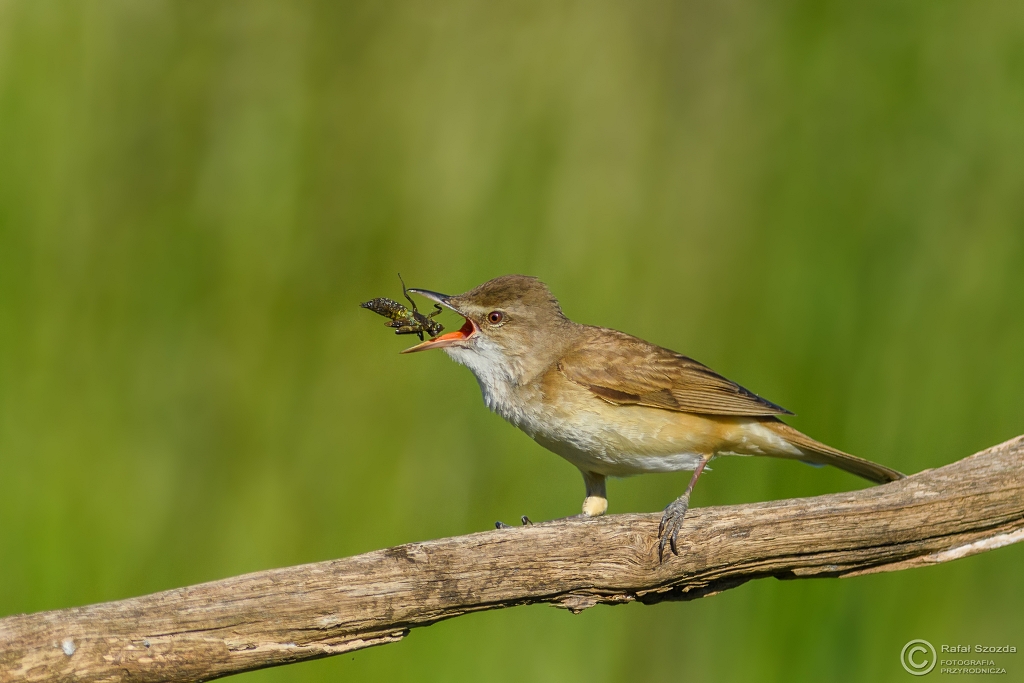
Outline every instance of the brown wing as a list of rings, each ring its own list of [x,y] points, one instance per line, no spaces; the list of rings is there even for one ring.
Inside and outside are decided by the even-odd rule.
[[[591,328],[592,332],[582,344],[559,362],[558,369],[570,380],[587,388],[596,395],[610,403],[621,405],[633,404],[698,414],[746,416],[765,416],[792,413],[723,377],[697,361],[623,333],[603,328]]]

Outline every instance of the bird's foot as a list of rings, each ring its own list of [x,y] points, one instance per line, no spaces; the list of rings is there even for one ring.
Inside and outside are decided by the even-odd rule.
[[[594,518],[593,516],[582,513],[578,514],[546,521],[555,522],[574,520],[581,520]],[[495,521],[495,529],[510,529],[514,527],[501,521]],[[522,515],[521,520],[523,526],[533,526],[534,524],[528,516]]]
[[[495,529],[505,529],[514,528],[510,525],[508,525],[501,521],[495,521]],[[532,526],[533,522],[529,518],[528,516],[524,515],[520,517],[523,526]]]
[[[659,528],[659,560],[663,561],[665,547],[668,543],[673,554],[678,555],[677,540],[678,533],[682,525],[684,517],[689,505],[689,494],[687,493],[669,504],[665,509]]]

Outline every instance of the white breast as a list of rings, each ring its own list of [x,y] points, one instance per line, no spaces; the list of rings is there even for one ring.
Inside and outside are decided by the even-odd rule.
[[[478,381],[484,401],[488,408],[500,415],[517,426],[521,426],[524,417],[520,402],[515,395],[515,379],[513,375],[514,367],[510,364],[498,347],[484,338],[478,338],[473,349],[452,346],[444,348],[445,352],[456,362],[470,369]]]
[[[694,469],[701,458],[694,452],[651,453],[651,449],[643,447],[642,442],[657,436],[637,433],[637,452],[610,445],[623,443],[623,435],[609,432],[612,428],[598,414],[583,410],[569,414],[554,410],[543,410],[540,396],[522,395],[530,390],[517,383],[513,374],[515,368],[500,351],[481,338],[472,350],[455,346],[444,348],[451,358],[472,371],[477,380],[487,407],[518,427],[543,446],[581,468],[614,476],[624,476],[646,472],[661,472]]]
[[[451,358],[472,371],[477,380],[487,407],[521,429],[541,445],[583,469],[611,476],[625,476],[647,472],[663,472],[694,469],[700,461],[706,439],[699,425],[679,430],[679,414],[637,406],[618,407],[628,419],[609,421],[607,414],[596,409],[582,409],[577,401],[571,410],[543,400],[536,382],[523,382],[524,368],[506,356],[494,343],[481,336],[472,349],[451,346],[444,349]],[[739,420],[733,449],[716,450],[716,454],[727,452],[740,455],[779,454],[798,450],[752,420]]]

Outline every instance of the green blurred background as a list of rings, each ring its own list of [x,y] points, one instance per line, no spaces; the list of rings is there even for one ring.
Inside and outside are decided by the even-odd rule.
[[[399,293],[396,271],[411,285],[457,293],[499,274],[525,272],[546,280],[575,320],[619,328],[688,354],[799,414],[791,422],[817,439],[909,472],[937,467],[1024,431],[1024,4],[996,2],[138,2],[56,2],[0,1],[0,615],[111,600],[267,568],[340,557],[409,541],[469,533],[525,513],[540,519],[576,513],[584,494],[579,472],[485,410],[473,377],[439,353],[399,357],[409,338],[395,338],[358,301]],[[472,615],[418,630],[398,644],[242,676],[243,681],[395,680],[430,681],[907,680],[897,658],[907,640],[1024,645],[1023,545],[935,567],[846,580],[761,581],[694,603],[594,608],[577,616],[541,605]],[[697,487],[695,506],[718,505],[849,490],[863,485],[849,474],[768,459],[725,459]],[[611,481],[611,512],[659,510],[684,488],[687,473]],[[1001,661],[1015,680],[1024,679],[1024,653]]]

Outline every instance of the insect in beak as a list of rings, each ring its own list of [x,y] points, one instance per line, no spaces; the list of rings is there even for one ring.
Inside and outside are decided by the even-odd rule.
[[[436,348],[442,348],[470,338],[478,329],[475,324],[460,311],[451,301],[454,297],[429,290],[411,289],[409,291],[420,295],[452,310],[465,318],[465,323],[459,330],[445,334],[404,350],[400,353],[411,353]]]
[[[433,304],[435,311],[426,315],[419,312],[414,301],[409,295],[409,291],[418,290],[408,290],[399,274],[404,296],[412,306],[411,311],[397,302],[385,297],[376,298],[359,305],[391,320],[385,326],[395,328],[397,334],[416,334],[422,342],[426,333],[433,339],[442,332],[444,328],[442,324],[432,319],[443,311],[440,303]],[[439,296],[445,299],[451,298],[431,292],[431,300],[437,301]]]

